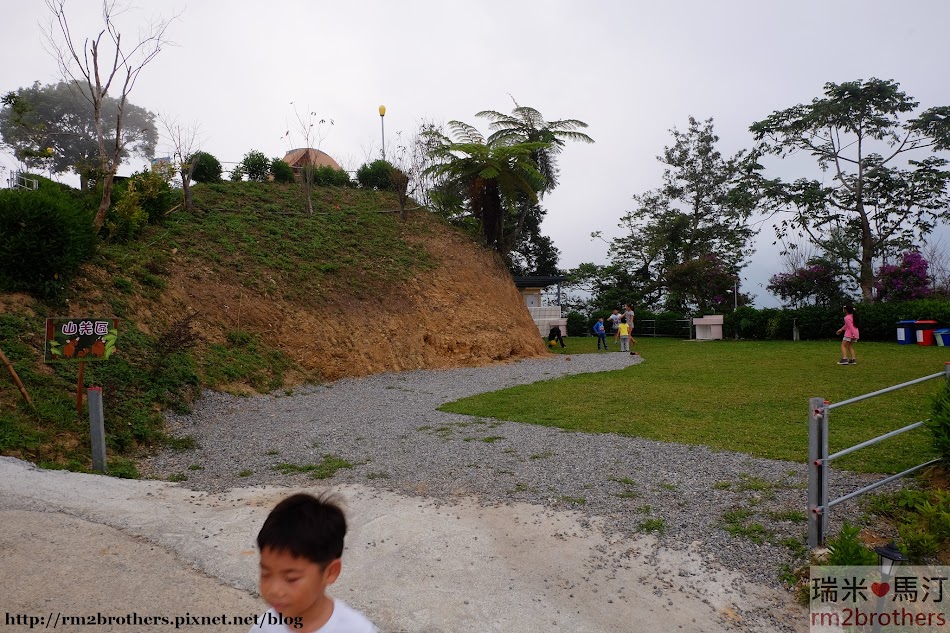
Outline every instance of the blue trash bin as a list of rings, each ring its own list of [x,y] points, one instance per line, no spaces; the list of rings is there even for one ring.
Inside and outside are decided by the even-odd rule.
[[[936,342],[938,346],[945,346],[950,347],[950,328],[943,328],[934,330],[934,335]]]
[[[917,344],[915,324],[917,320],[902,320],[897,323],[897,340],[898,344],[906,345]]]

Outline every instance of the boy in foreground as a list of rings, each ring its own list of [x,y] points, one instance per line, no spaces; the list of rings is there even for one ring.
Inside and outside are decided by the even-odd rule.
[[[377,629],[367,618],[344,603],[325,595],[326,588],[334,583],[340,574],[346,522],[342,509],[332,500],[305,494],[295,494],[283,500],[271,511],[257,537],[260,554],[260,594],[270,607],[258,624],[251,629],[251,633],[378,633]]]

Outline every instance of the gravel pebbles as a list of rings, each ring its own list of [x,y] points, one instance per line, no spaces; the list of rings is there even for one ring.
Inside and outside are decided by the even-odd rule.
[[[783,565],[801,565],[804,539],[807,477],[805,464],[754,458],[744,454],[609,434],[598,435],[440,412],[438,406],[471,395],[573,374],[614,370],[636,373],[642,358],[616,353],[548,357],[486,367],[382,374],[254,397],[240,397],[207,391],[189,415],[169,415],[170,433],[195,437],[197,448],[184,451],[163,451],[140,462],[144,475],[181,481],[185,487],[214,492],[253,485],[313,485],[308,468],[326,462],[326,456],[352,464],[335,472],[327,483],[360,483],[397,492],[449,501],[465,496],[486,504],[520,501],[601,517],[607,529],[622,535],[651,531],[672,548],[700,547],[726,567],[746,573],[749,579],[777,587]],[[830,484],[833,496],[858,487],[874,477],[837,471]],[[832,528],[858,510],[852,502],[836,508]]]

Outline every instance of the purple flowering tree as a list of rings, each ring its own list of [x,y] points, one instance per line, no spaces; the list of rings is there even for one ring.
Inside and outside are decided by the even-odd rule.
[[[928,272],[929,265],[926,259],[917,251],[910,251],[903,254],[900,265],[883,264],[878,270],[876,287],[879,301],[901,301],[925,298],[932,294],[932,289]]]
[[[787,273],[780,273],[772,276],[767,287],[768,291],[779,298],[787,305],[794,307],[800,307],[806,305],[832,305],[840,303],[844,298],[837,274],[834,269],[829,263],[822,260],[810,260],[806,265]]]

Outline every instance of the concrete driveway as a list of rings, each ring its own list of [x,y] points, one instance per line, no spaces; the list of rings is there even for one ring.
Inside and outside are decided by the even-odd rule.
[[[650,537],[611,540],[595,522],[576,514],[525,504],[483,506],[470,497],[447,504],[352,484],[333,488],[345,501],[351,526],[341,576],[332,593],[367,614],[386,633],[486,632],[533,633],[540,631],[604,632],[649,630],[657,632],[805,631],[807,613],[785,593],[744,581],[741,575],[718,568],[695,547],[676,550],[663,547]],[[103,476],[43,470],[13,458],[0,457],[0,610],[8,631],[48,628],[81,631],[177,630],[212,631],[247,631],[254,615],[264,610],[256,594],[257,555],[253,540],[271,505],[299,488],[238,488],[222,494],[201,493],[167,482],[121,480]],[[65,625],[64,616],[99,617],[107,623],[90,626]],[[114,618],[168,617],[168,624],[145,626]]]

